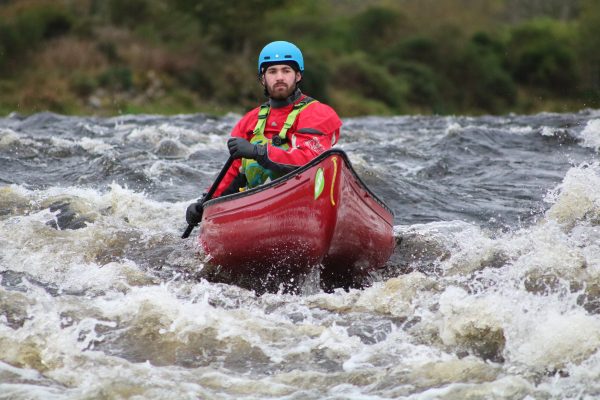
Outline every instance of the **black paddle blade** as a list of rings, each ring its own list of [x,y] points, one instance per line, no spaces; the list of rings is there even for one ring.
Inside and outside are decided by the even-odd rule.
[[[197,224],[189,224],[188,226],[182,235],[182,237],[180,238],[184,239],[188,238],[193,230]],[[203,209],[202,207],[201,209],[200,216],[200,220],[202,219]]]
[[[188,238],[193,230],[195,226],[196,225],[188,225],[188,226],[182,235],[181,238],[184,239]]]

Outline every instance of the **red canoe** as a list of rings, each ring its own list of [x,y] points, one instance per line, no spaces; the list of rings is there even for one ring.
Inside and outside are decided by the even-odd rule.
[[[205,203],[199,238],[201,246],[214,264],[234,275],[254,274],[260,272],[271,274],[283,272],[306,273],[318,265],[321,269],[321,276],[345,279],[364,275],[383,266],[392,254],[395,244],[393,233],[393,212],[368,189],[354,171],[347,156],[342,150],[332,149],[291,173],[269,183],[247,191],[213,199]]]

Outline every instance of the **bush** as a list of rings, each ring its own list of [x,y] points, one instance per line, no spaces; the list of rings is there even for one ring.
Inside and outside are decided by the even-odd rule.
[[[319,58],[324,55],[345,53],[352,44],[351,31],[348,19],[335,14],[331,3],[320,0],[304,0],[289,3],[285,8],[271,9],[264,17],[264,25],[269,29],[262,35],[258,32],[259,38],[257,52],[266,43],[273,40],[284,40],[288,37],[304,51],[309,50]],[[285,20],[285,24],[280,22]]]
[[[81,73],[77,73],[72,77],[71,82],[71,88],[75,93],[77,95],[81,97],[86,97],[92,94],[97,86],[97,81],[93,77],[86,74]]]
[[[493,113],[503,112],[516,103],[516,88],[509,72],[504,65],[504,45],[487,34],[477,33],[472,38],[464,50],[462,60],[463,82],[455,82],[458,87],[463,89],[463,108],[468,109],[477,109]]]
[[[383,103],[381,101],[361,96],[355,92],[342,89],[333,88],[331,91],[331,106],[333,106],[339,115],[343,117],[348,117],[370,115],[390,115],[395,113],[390,108]]]
[[[102,41],[97,44],[97,47],[101,54],[104,55],[109,62],[112,63],[120,62],[121,60],[118,54],[117,47],[115,43],[110,41]]]
[[[389,50],[384,53],[384,59],[389,61],[396,60],[402,62],[416,62],[432,66],[439,65],[441,64],[439,46],[440,44],[429,37],[418,36],[414,36],[406,39],[393,46]]]
[[[109,0],[107,3],[110,21],[119,26],[127,26],[132,27],[145,20],[149,17],[150,11],[150,6],[148,0]]]
[[[128,90],[132,88],[133,84],[133,75],[131,71],[128,67],[122,66],[114,66],[109,68],[101,74],[98,78],[98,82],[101,86],[115,90]]]
[[[353,42],[360,49],[370,54],[375,54],[383,50],[396,41],[398,36],[399,31],[404,24],[404,16],[391,9],[382,7],[371,7],[352,18],[351,22],[352,28]]]
[[[210,75],[213,82],[214,91],[210,94],[211,98],[222,104],[241,106],[249,108],[257,106],[259,102],[264,101],[263,92],[260,84],[257,79],[256,70],[254,68],[255,63],[250,64],[246,58],[230,56],[224,59],[228,61],[218,66],[219,73]],[[214,71],[215,65],[212,65],[208,71]]]
[[[8,52],[6,48],[3,44],[2,32],[1,31],[2,26],[0,26],[0,71],[3,70],[6,64],[10,59]]]
[[[41,5],[34,8],[25,9],[21,12],[17,14],[13,21],[7,22],[0,21],[0,68],[4,67],[9,60],[18,58],[37,46],[44,40],[50,39],[68,33],[73,24],[72,16],[64,9],[60,7],[52,5]]]
[[[331,73],[327,63],[317,56],[313,56],[310,52],[305,52],[305,63],[306,67],[301,84],[302,90],[312,97],[326,103],[329,102],[328,84],[330,79]]]
[[[519,26],[512,31],[507,50],[509,55],[508,60],[514,79],[520,83],[533,87],[546,90],[558,94],[573,93],[578,81],[578,75],[576,71],[576,60],[572,44],[561,32],[559,22],[544,19],[531,21]]]
[[[252,46],[266,29],[264,25],[265,13],[285,8],[292,0],[263,0],[241,1],[201,0],[174,0],[173,5],[177,11],[194,15],[198,21],[202,34],[209,38],[212,42],[224,50],[237,52],[244,51],[248,46]]]
[[[600,106],[600,52],[597,50],[600,49],[600,3],[596,0],[583,0],[581,6],[581,15],[578,28],[578,57],[579,67],[582,79],[582,89],[584,93],[584,101],[586,101],[588,106],[596,108]]]
[[[68,32],[71,28],[73,24],[71,15],[64,9],[54,6],[47,5],[27,10],[18,16],[15,22],[14,27],[21,40],[21,44],[36,44],[45,39],[48,39],[62,35]]]
[[[547,109],[560,102],[567,107],[597,107],[600,101],[600,4],[597,0],[576,0],[567,8],[576,13],[568,22],[548,19],[521,21],[553,11],[539,1],[524,14],[506,7],[504,0],[485,6],[475,6],[473,1],[435,2],[434,17],[418,3],[380,0],[366,2],[306,0],[257,0],[226,2],[215,0],[48,0],[0,1],[0,82],[20,82],[12,90],[18,94],[34,75],[49,76],[48,80],[28,92],[21,106],[59,108],[59,102],[79,101],[100,87],[116,91],[149,89],[139,96],[129,93],[119,97],[153,102],[157,110],[163,100],[166,107],[190,107],[199,98],[211,106],[237,109],[254,106],[263,99],[261,86],[256,81],[256,58],[263,45],[272,40],[292,40],[303,50],[307,66],[302,89],[322,101],[338,104],[349,114],[431,111],[436,113],[529,112]],[[94,55],[95,62],[68,44],[79,42]],[[43,45],[64,34],[77,36],[76,40],[52,41],[53,48],[43,49]],[[62,91],[56,91],[52,80],[61,80]],[[181,99],[168,100],[183,92]],[[45,95],[36,97],[37,87]],[[7,99],[13,94],[0,91]],[[159,78],[150,79],[150,70]],[[59,47],[71,49],[61,54]],[[565,102],[565,94],[574,96]],[[484,32],[471,36],[478,29]]]
[[[177,75],[178,80],[186,87],[198,93],[204,97],[210,97],[215,89],[214,83],[209,73],[208,73],[202,68],[193,68],[193,69],[185,71]]]
[[[428,66],[417,62],[405,61],[407,62],[394,61],[389,66],[391,72],[399,79],[405,82],[408,88],[406,98],[409,103],[425,107],[434,113],[444,113],[443,100],[440,91],[440,85],[439,78],[433,70]]]
[[[373,61],[369,57],[362,53],[354,53],[354,54],[341,58],[335,67],[336,70],[334,74],[333,83],[340,88],[347,90],[352,90],[364,97],[374,99],[382,102],[399,112],[404,106],[407,89],[405,82],[394,77],[390,74],[386,68]]]

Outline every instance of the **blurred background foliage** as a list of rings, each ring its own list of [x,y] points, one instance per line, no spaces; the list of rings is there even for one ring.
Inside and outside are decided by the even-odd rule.
[[[271,40],[293,40],[304,52],[306,67],[302,90],[336,108],[342,116],[377,114],[474,114],[529,113],[543,111],[571,111],[587,108],[600,108],[600,0],[249,0],[241,1],[187,0],[0,0],[0,113],[31,113],[45,110],[73,114],[113,115],[119,113],[138,113],[241,112],[265,100],[255,75],[257,54]]]

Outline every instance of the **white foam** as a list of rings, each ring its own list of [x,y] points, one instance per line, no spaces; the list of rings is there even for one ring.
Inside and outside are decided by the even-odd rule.
[[[597,152],[600,148],[600,119],[593,119],[589,120],[580,135],[583,140],[582,145],[593,149]]]
[[[85,137],[79,140],[78,144],[87,151],[92,154],[102,155],[112,150],[114,146],[100,139],[96,139]]]
[[[5,148],[19,141],[21,137],[19,134],[11,129],[7,128],[0,128],[0,148]]]
[[[7,373],[17,376],[22,379],[31,380],[41,379],[39,372],[33,369],[23,368],[18,368],[4,362],[0,361],[0,375]]]
[[[34,147],[36,147],[36,143],[32,140],[13,130],[8,128],[2,128],[0,131],[0,148],[6,148],[10,146],[19,146],[26,147],[28,151],[38,153],[38,150]]]
[[[449,122],[445,130],[445,134],[448,135],[457,133],[462,131],[464,129],[463,128],[458,122],[452,121],[453,122]]]
[[[106,136],[111,134],[112,133],[112,129],[108,127],[100,125],[93,124],[88,122],[84,123],[79,123],[78,126],[95,135],[100,136]]]
[[[510,362],[524,365],[539,371],[560,369],[571,363],[579,364],[596,352],[600,345],[600,320],[594,316],[588,315],[584,310],[575,308],[564,311],[547,306],[527,313],[520,313],[513,315],[514,321],[510,329],[506,329],[507,341],[507,348],[506,353]],[[548,304],[556,305],[553,298],[549,298]]]
[[[0,278],[6,290],[17,291],[24,301],[10,301],[10,310],[0,310],[0,375],[30,382],[0,383],[0,395],[28,398],[206,398],[241,399],[274,398],[486,398],[592,398],[600,389],[600,320],[595,304],[600,273],[600,167],[595,164],[574,166],[547,198],[549,209],[539,222],[506,232],[488,232],[473,224],[453,220],[395,228],[396,237],[407,235],[427,253],[410,274],[410,256],[403,259],[407,269],[366,289],[304,295],[267,294],[259,298],[238,287],[195,280],[184,275],[201,267],[195,242],[178,241],[186,202],[162,202],[115,184],[105,191],[64,186],[32,191],[17,185],[2,187],[2,201],[16,211],[0,218]],[[200,134],[168,124],[146,128],[121,124],[110,140],[138,141],[156,146],[169,139],[191,151],[223,147],[224,134]],[[63,201],[90,221],[84,229],[57,230],[45,225],[61,211],[50,212],[47,205]],[[111,145],[100,138],[58,139],[57,146],[80,146],[91,152],[111,152]],[[159,263],[164,244],[177,260],[167,271],[149,268],[134,255],[148,253]],[[185,164],[158,160],[144,172],[156,180]],[[7,146],[22,140],[18,133],[3,131]],[[447,118],[448,132],[465,129],[456,120]],[[555,368],[565,371],[565,377],[551,376]],[[544,136],[556,134],[551,128],[541,129]],[[366,167],[365,156],[352,159]],[[492,361],[479,353],[488,350]]]
[[[34,384],[20,383],[0,383],[0,395],[2,399],[19,400],[61,400],[65,399],[65,389],[60,388],[46,387]]]
[[[595,163],[593,164],[586,164],[571,168],[567,173],[561,184],[547,194],[544,201],[553,204],[547,213],[548,218],[570,226],[581,220],[587,216],[600,215],[600,164]]]
[[[74,142],[71,140],[53,136],[50,139],[51,144],[56,147],[61,148],[70,148],[74,146]]]
[[[541,131],[541,135],[547,137],[553,137],[556,135],[557,131],[555,128],[544,126]]]
[[[0,239],[3,243],[0,254],[0,259],[10,260],[10,270],[25,272],[45,282],[56,282],[63,290],[92,290],[98,292],[111,288],[119,288],[130,282],[149,280],[132,261],[111,262],[111,247],[116,253],[129,246],[146,246],[153,241],[179,236],[181,228],[178,224],[186,203],[166,203],[150,200],[144,195],[114,184],[105,194],[91,189],[54,187],[43,191],[31,191],[15,185],[11,186],[24,202],[29,202],[35,207],[58,201],[68,203],[75,212],[92,219],[85,228],[76,230],[57,230],[45,225],[47,221],[54,219],[60,211],[50,212],[48,208],[35,209],[26,215],[15,216],[0,221]]]
[[[530,134],[534,131],[533,127],[529,126],[511,126],[508,128],[508,132],[513,134],[522,135],[526,135]],[[544,134],[544,132],[549,132],[544,128],[542,134]]]
[[[486,295],[474,296],[470,295],[464,290],[460,288],[451,286],[441,295],[439,300],[440,308],[440,313],[442,317],[439,321],[440,337],[446,345],[455,346],[462,344],[463,337],[468,336],[477,336],[484,332],[495,331],[501,331],[507,310],[504,306],[502,299],[497,295],[493,293]]]
[[[567,368],[569,372],[568,376],[556,376],[556,378],[540,384],[539,388],[547,392],[555,398],[574,398],[591,399],[595,398],[597,393],[600,393],[600,352],[598,350],[586,360],[578,365],[571,364],[567,364]],[[584,393],[595,394],[585,396]]]

